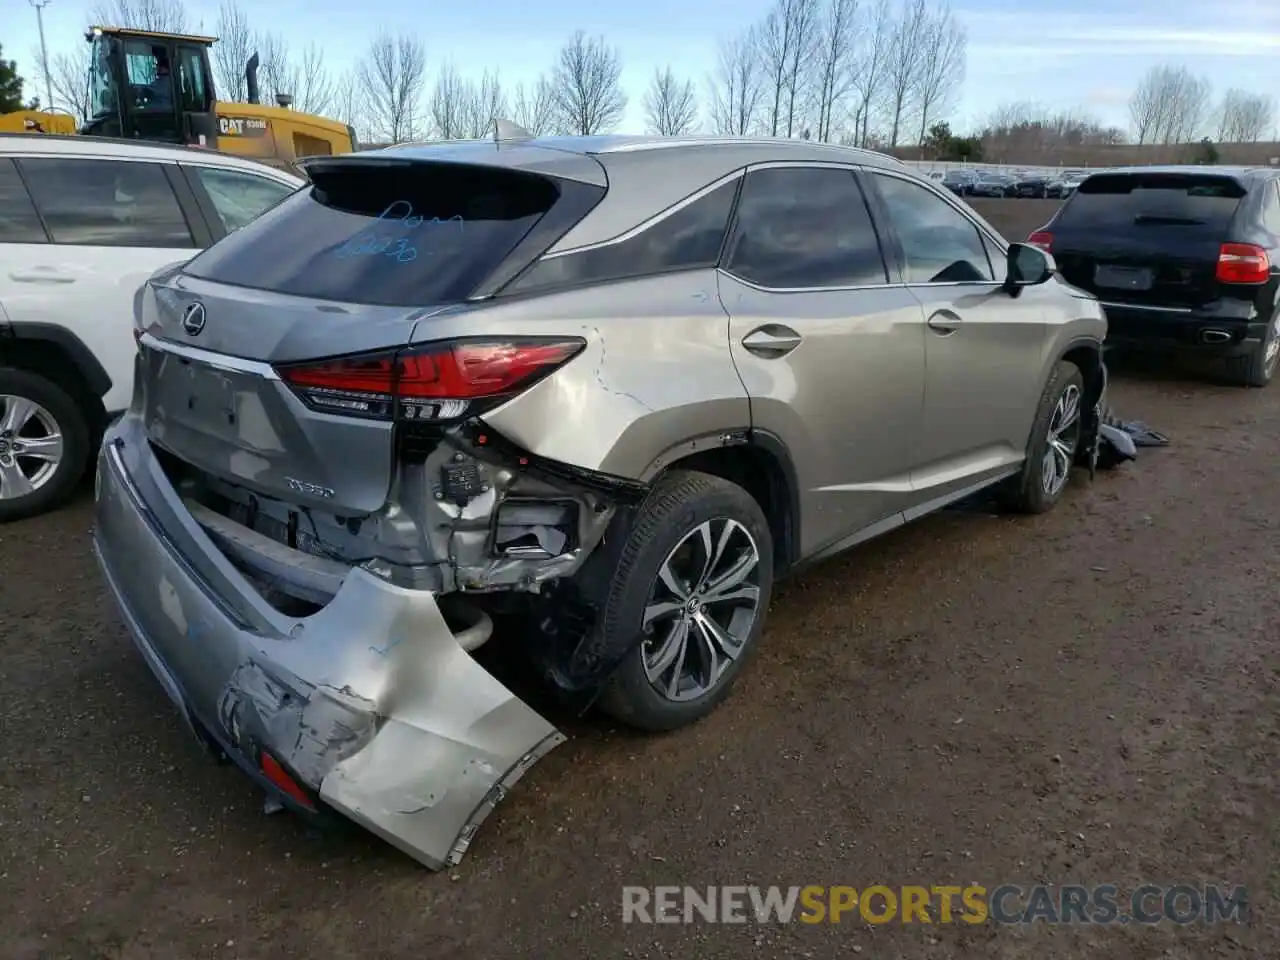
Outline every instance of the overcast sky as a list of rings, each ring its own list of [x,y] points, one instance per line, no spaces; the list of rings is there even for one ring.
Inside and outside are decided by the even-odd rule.
[[[1104,122],[1128,127],[1127,98],[1143,72],[1156,63],[1183,63],[1211,79],[1216,96],[1231,85],[1280,95],[1280,0],[1216,0],[1212,4],[1157,0],[954,0],[956,14],[969,30],[968,74],[952,116],[958,129],[981,123],[999,103],[1033,100],[1055,108],[1083,108]],[[313,40],[322,46],[334,74],[350,66],[380,27],[417,33],[426,41],[431,73],[447,58],[466,74],[496,67],[509,82],[531,79],[550,65],[560,45],[575,28],[602,34],[621,51],[629,103],[622,131],[639,133],[644,127],[641,99],[654,68],[666,64],[698,81],[700,94],[715,58],[717,41],[763,15],[769,0],[470,0],[443,2],[404,0],[353,3],[346,0],[262,0],[243,3],[256,29],[281,32],[296,49]],[[19,59],[21,71],[31,80],[38,43],[36,15],[27,0],[0,0],[0,38],[6,58]],[[50,55],[80,43],[91,5],[77,0],[50,0],[44,12]],[[217,0],[188,0],[189,30],[214,32],[217,20]]]

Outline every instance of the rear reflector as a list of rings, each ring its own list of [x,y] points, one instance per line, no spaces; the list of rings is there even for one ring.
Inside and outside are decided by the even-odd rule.
[[[529,387],[577,355],[586,344],[579,338],[555,339],[464,340],[425,344],[394,352],[331,359],[315,363],[280,366],[276,371],[310,407],[328,412],[379,419],[426,421],[451,420],[476,413]]]
[[[1219,282],[1241,284],[1263,284],[1269,279],[1271,268],[1269,257],[1265,249],[1251,244],[1225,243],[1221,245],[1216,271],[1216,277]]]
[[[1037,231],[1030,234],[1027,241],[1029,245],[1037,247],[1047,252],[1051,252],[1053,236],[1051,232],[1045,231]]]
[[[260,767],[264,775],[285,794],[308,810],[316,810],[315,805],[309,796],[285,770],[279,762],[269,753],[261,752]]]

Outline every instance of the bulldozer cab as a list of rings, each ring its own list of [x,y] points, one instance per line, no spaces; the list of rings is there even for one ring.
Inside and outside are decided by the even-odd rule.
[[[81,134],[215,147],[219,133],[208,52],[215,38],[93,26],[86,37],[92,45],[88,81],[89,114]]]

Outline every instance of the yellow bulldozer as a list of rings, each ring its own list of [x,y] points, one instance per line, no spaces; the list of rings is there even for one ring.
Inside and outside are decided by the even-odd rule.
[[[259,58],[255,52],[246,65],[247,103],[217,101],[208,52],[218,38],[108,27],[91,27],[85,37],[91,43],[86,120],[77,132],[73,118],[63,113],[26,110],[0,115],[0,131],[101,136],[201,146],[289,168],[302,157],[348,153],[358,148],[354,130],[343,123],[291,110],[292,97],[277,93],[275,106],[260,104],[258,77]]]

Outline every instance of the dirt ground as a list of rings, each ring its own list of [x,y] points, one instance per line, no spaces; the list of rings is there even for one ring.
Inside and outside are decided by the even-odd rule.
[[[18,958],[590,958],[737,957],[980,960],[1280,957],[1277,708],[1280,704],[1279,488],[1280,387],[1250,392],[1167,375],[1130,373],[1113,384],[1116,409],[1170,434],[1175,444],[1073,489],[1051,515],[1020,519],[971,510],[935,515],[782,585],[759,655],[728,702],[700,726],[665,737],[638,739],[597,718],[554,717],[572,738],[533,770],[484,826],[460,868],[432,875],[369,835],[315,836],[288,815],[263,816],[260,795],[236,772],[202,759],[130,643],[102,591],[88,550],[89,496],[53,516],[0,529],[0,905],[0,956]],[[641,925],[621,923],[622,885],[966,884],[1243,884],[1249,889],[1251,922],[1188,927],[925,925]]]
[[[964,198],[968,203],[1009,241],[1025,241],[1028,235],[1047,223],[1061,205],[1061,201],[1048,199],[1018,199]]]

